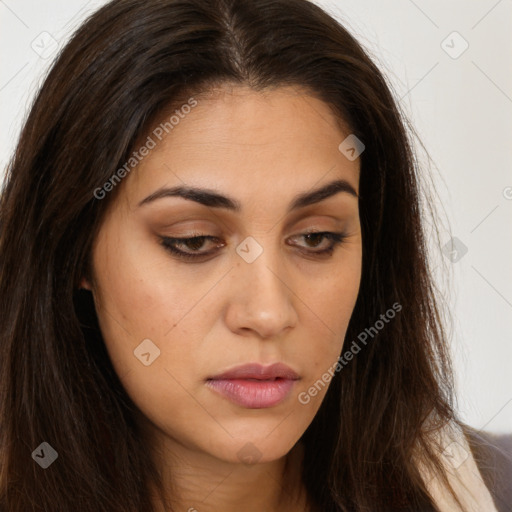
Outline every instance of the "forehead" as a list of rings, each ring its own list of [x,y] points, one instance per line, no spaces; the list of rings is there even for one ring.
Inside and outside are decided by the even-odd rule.
[[[229,190],[233,196],[242,198],[262,192],[281,191],[302,191],[318,182],[341,178],[350,182],[354,189],[358,190],[359,160],[349,161],[339,150],[339,146],[349,133],[327,104],[301,89],[285,87],[264,91],[255,91],[247,87],[225,86],[217,90],[195,97],[196,106],[180,111],[179,106],[155,123],[149,135],[153,142],[151,151],[142,159],[125,184],[132,203],[153,192],[156,186],[185,184]]]

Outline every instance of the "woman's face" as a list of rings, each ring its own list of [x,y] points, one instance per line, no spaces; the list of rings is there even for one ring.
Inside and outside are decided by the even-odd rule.
[[[82,284],[93,291],[100,326],[111,360],[127,392],[155,433],[167,443],[230,462],[269,461],[283,456],[292,448],[314,418],[329,384],[321,378],[337,361],[360,287],[362,245],[357,197],[347,190],[359,191],[359,160],[348,159],[338,148],[349,134],[340,130],[327,104],[289,87],[262,93],[243,87],[225,88],[183,110],[167,136],[159,140],[162,129],[149,134],[155,145],[118,187],[120,193],[106,217],[94,245],[92,283],[83,279]],[[210,379],[248,362],[266,367],[278,362],[288,366],[295,376],[278,369],[273,375],[247,373]],[[190,193],[187,198],[160,192],[178,187],[208,191]],[[340,243],[319,235],[305,236],[311,231],[345,234]],[[195,259],[180,258],[167,247],[198,255]],[[188,242],[161,240],[205,236]],[[331,183],[345,181],[322,193],[315,193]]]

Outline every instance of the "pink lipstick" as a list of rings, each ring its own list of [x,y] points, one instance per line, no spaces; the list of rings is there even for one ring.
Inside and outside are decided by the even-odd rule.
[[[210,388],[236,404],[246,408],[266,408],[274,406],[282,402],[290,393],[296,380],[301,379],[288,365],[277,363],[267,367],[254,363],[235,367],[220,374],[207,378],[206,385]]]

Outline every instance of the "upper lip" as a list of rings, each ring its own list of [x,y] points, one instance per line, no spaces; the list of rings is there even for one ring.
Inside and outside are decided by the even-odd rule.
[[[264,366],[258,363],[250,363],[234,367],[222,373],[209,377],[208,380],[248,379],[268,380],[269,379],[281,378],[293,380],[299,380],[299,375],[287,365],[282,363],[275,363],[269,366]]]

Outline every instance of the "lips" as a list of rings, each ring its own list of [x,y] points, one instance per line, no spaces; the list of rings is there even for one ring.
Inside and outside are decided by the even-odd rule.
[[[236,367],[208,378],[205,385],[213,391],[239,406],[252,409],[273,407],[284,401],[289,395],[296,382],[300,377],[294,370],[282,363],[276,363],[267,367],[261,365],[257,363],[253,363]]]
[[[299,375],[288,366],[282,363],[276,363],[266,367],[257,363],[252,363],[233,368],[222,373],[208,378],[208,380],[242,379],[272,380],[278,378],[293,380],[299,380]]]

